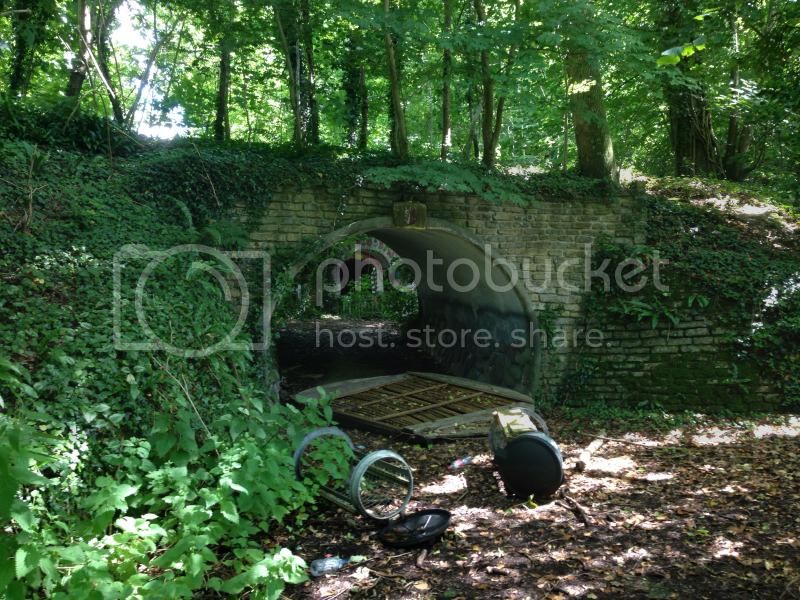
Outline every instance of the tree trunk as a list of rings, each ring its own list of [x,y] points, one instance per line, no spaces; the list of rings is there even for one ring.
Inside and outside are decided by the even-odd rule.
[[[277,6],[273,6],[278,34],[285,58],[288,75],[290,102],[293,115],[293,143],[297,146],[303,146],[304,140],[302,122],[302,114],[300,104],[300,98],[297,74],[295,70],[295,63],[292,59],[293,48]]]
[[[739,34],[736,14],[731,18],[733,41],[733,65],[731,70],[730,87],[734,100],[734,107],[729,117],[728,128],[723,161],[724,174],[727,179],[734,181],[743,181],[753,168],[747,165],[745,157],[752,140],[752,128],[748,126],[742,126],[740,122],[741,116],[738,107],[741,81],[739,59]]]
[[[390,120],[393,124],[392,139],[392,153],[402,160],[407,160],[409,155],[404,110],[402,100],[399,69],[395,51],[395,43],[390,29],[386,25],[384,33],[384,39],[386,48],[390,89]],[[388,18],[390,11],[390,0],[384,0],[384,14]]]
[[[440,156],[441,160],[446,160],[452,144],[451,117],[451,93],[452,53],[449,47],[450,41],[448,38],[443,54],[442,108],[442,134]],[[443,0],[444,8],[444,16],[443,31],[446,36],[451,33],[452,26],[453,0]]]
[[[109,36],[115,12],[121,3],[121,0],[116,0],[108,6],[107,10],[103,11],[95,6],[91,12],[91,19],[93,24],[98,68],[105,83],[115,122],[122,126],[125,122],[125,114],[119,94],[114,89],[109,65],[111,54]]]
[[[343,83],[345,95],[345,124],[346,128],[345,141],[348,146],[362,148],[366,146],[366,135],[368,112],[368,105],[366,95],[365,68],[361,65],[361,61],[358,51],[359,41],[352,33],[347,41],[342,67],[344,72]]]
[[[491,69],[489,49],[483,49],[480,53],[482,92],[482,104],[481,135],[483,147],[482,163],[488,168],[494,167],[496,160],[496,154],[499,143],[502,126],[504,108],[506,100],[505,95],[498,97],[495,105],[494,78]],[[474,0],[473,4],[478,23],[486,27],[486,12],[482,0]],[[513,44],[508,51],[505,68],[505,75],[509,77],[514,63],[516,52],[516,48]],[[514,0],[514,22],[519,18],[520,0]]]
[[[480,53],[482,92],[481,136],[483,148],[482,162],[486,166],[490,167],[494,165],[495,158],[494,153],[490,152],[493,135],[494,113],[494,81],[492,76],[488,50],[484,49]],[[474,7],[478,23],[485,26],[486,16],[482,0],[474,0]]]
[[[133,101],[129,109],[126,117],[124,123],[126,127],[131,128],[143,94],[145,87],[149,84],[152,71],[159,53],[164,45],[172,36],[177,25],[177,19],[168,30],[160,38],[154,26],[154,44],[149,54],[145,68],[143,72]],[[228,110],[226,106],[226,123],[228,119]],[[230,62],[230,52],[228,52],[228,62]],[[230,137],[229,130],[226,138]],[[230,70],[230,64],[228,64],[228,70]]]
[[[88,13],[85,0],[75,0],[76,37],[75,42],[76,51],[73,60],[67,87],[65,93],[67,97],[78,97],[80,93],[88,72],[89,56],[89,46],[91,42],[90,30],[87,25]]]
[[[369,101],[368,95],[368,91],[366,83],[366,72],[364,67],[359,68],[359,94],[361,99],[360,106],[360,127],[357,146],[360,150],[366,150],[368,142]]]
[[[313,33],[311,20],[309,0],[300,0],[300,41],[302,48],[302,66],[301,70],[302,76],[301,92],[303,99],[303,107],[306,112],[306,120],[305,143],[313,145],[318,145],[320,140],[319,127],[319,110],[316,96],[315,65],[313,47]]]
[[[467,106],[469,121],[469,125],[467,137],[462,156],[465,161],[471,158],[478,160],[480,156],[480,149],[477,131],[481,112],[481,106],[477,99],[479,96],[476,85],[470,84],[466,94]]]
[[[712,126],[712,118],[703,84],[699,81],[677,82],[673,79],[665,81],[664,94],[668,107],[668,114],[670,126],[670,138],[675,159],[675,172],[677,176],[721,175],[722,169],[718,145]],[[685,43],[686,38],[692,39],[693,16],[699,13],[698,3],[694,0],[671,0],[660,5],[663,17],[659,25],[665,33],[660,43],[667,49]],[[684,57],[676,67],[681,73],[684,79],[690,79],[691,66],[700,62],[699,52],[690,57]]]
[[[284,19],[277,5],[273,3],[280,43],[285,56],[289,80],[290,99],[294,119],[293,142],[298,147],[319,143],[319,112],[315,92],[315,69],[313,51],[313,36],[310,19],[310,5],[308,0],[299,0],[299,4],[293,0],[285,4],[292,10],[288,19]]]
[[[11,19],[14,42],[14,49],[9,80],[9,89],[13,96],[26,96],[32,76],[33,62],[33,55],[36,43],[36,27],[33,13],[34,3],[29,0],[19,0],[12,6],[13,10]]]
[[[721,169],[717,142],[712,125],[712,116],[708,107],[708,102],[704,91],[690,88],[684,85],[668,85],[666,95],[669,111],[671,140],[675,158],[675,173],[680,176],[719,175]]]
[[[568,93],[573,120],[578,158],[578,170],[581,175],[601,179],[616,180],[613,146],[606,117],[601,79],[597,63],[582,49],[569,50],[566,60],[567,79],[569,84]]]
[[[225,141],[230,139],[229,102],[229,94],[231,71],[231,46],[227,35],[223,35],[219,43],[220,59],[218,88],[216,102],[216,114],[213,128],[214,134],[215,141]]]

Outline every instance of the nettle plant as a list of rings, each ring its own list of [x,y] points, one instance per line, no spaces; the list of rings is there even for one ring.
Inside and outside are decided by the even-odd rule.
[[[285,584],[306,578],[303,560],[269,540],[276,528],[295,528],[305,520],[319,484],[313,477],[298,482],[292,465],[292,450],[308,431],[330,423],[332,412],[327,397],[300,407],[279,404],[263,378],[265,359],[245,350],[224,351],[193,359],[162,351],[122,351],[113,346],[113,256],[123,245],[137,243],[158,250],[196,241],[197,232],[157,203],[132,202],[119,178],[109,178],[110,164],[103,157],[81,162],[68,153],[56,153],[32,178],[37,191],[29,235],[14,230],[16,220],[0,220],[2,295],[0,299],[0,344],[7,352],[0,365],[0,597],[105,598],[190,597],[204,587],[228,594],[277,599]],[[188,267],[160,270],[148,286],[147,320],[154,331],[196,349],[231,332],[235,314],[220,309],[221,291],[192,277]],[[3,152],[15,159],[0,163],[0,176],[17,180],[27,172],[24,152]],[[120,329],[123,335],[141,330],[135,312],[122,307]],[[18,205],[18,189],[0,185],[0,212]],[[122,276],[122,296],[128,298],[137,278]],[[189,306],[198,318],[188,320],[180,308]],[[191,267],[194,256],[184,256],[177,266]],[[250,341],[245,329],[237,341]],[[326,458],[335,470],[335,455]]]
[[[191,597],[194,590],[205,587],[234,595],[249,590],[257,597],[277,598],[285,583],[299,583],[305,579],[305,563],[285,548],[265,550],[263,541],[277,525],[292,528],[305,521],[308,505],[313,504],[317,481],[309,477],[302,481],[295,480],[291,456],[296,443],[310,429],[330,423],[331,411],[327,398],[307,402],[302,409],[273,403],[251,389],[214,402],[214,410],[225,411],[225,417],[210,422],[211,406],[200,412],[179,382],[189,375],[200,375],[189,366],[170,365],[165,389],[175,401],[153,415],[153,424],[145,434],[89,443],[87,438],[70,449],[71,465],[59,460],[72,436],[49,435],[34,428],[13,417],[0,417],[0,522],[3,532],[0,536],[0,587],[9,598],[25,598],[38,589],[56,598],[176,597]],[[221,359],[208,362],[224,386],[235,384],[233,371]],[[66,505],[62,499],[70,484],[64,479],[74,470],[82,481],[74,490],[74,505]],[[329,473],[346,470],[334,454],[322,455]],[[200,378],[209,386],[207,372]]]

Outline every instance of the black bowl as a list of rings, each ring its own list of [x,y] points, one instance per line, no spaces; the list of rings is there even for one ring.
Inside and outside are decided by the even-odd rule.
[[[450,524],[451,513],[442,509],[428,509],[407,515],[391,523],[379,532],[379,538],[385,545],[400,548],[407,548],[433,542],[441,536]]]

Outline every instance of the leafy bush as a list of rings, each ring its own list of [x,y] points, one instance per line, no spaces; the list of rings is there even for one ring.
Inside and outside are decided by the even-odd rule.
[[[124,178],[108,178],[111,166],[103,156],[88,161],[67,152],[52,153],[31,183],[37,190],[28,234],[16,228],[14,219],[0,218],[0,280],[0,344],[9,354],[0,358],[0,396],[5,410],[0,416],[0,596],[19,598],[46,595],[56,598],[190,597],[202,588],[276,599],[285,582],[298,582],[305,578],[304,563],[286,548],[270,547],[269,536],[275,527],[295,527],[304,520],[318,484],[314,479],[295,480],[290,451],[309,429],[330,423],[331,410],[325,399],[300,409],[276,403],[259,358],[241,350],[188,358],[162,352],[118,351],[113,344],[115,298],[120,304],[118,330],[122,337],[143,334],[131,299],[145,260],[117,259],[119,289],[114,293],[114,257],[124,245],[143,244],[155,250],[195,242],[198,234],[181,217],[156,204],[131,201]],[[226,336],[236,319],[206,272],[191,269],[205,257],[187,252],[148,279],[146,317],[153,331],[173,343],[199,347]],[[4,182],[26,179],[28,153],[16,142],[1,143],[0,214],[9,215],[19,204],[20,190]],[[329,472],[346,468],[329,456]],[[247,342],[250,334],[246,328],[233,341]]]
[[[70,98],[60,98],[46,101],[26,99],[15,99],[8,96],[0,96],[0,137],[26,141],[55,149],[118,156],[128,156],[140,150],[144,145],[135,135],[122,129],[111,120],[83,110]]]

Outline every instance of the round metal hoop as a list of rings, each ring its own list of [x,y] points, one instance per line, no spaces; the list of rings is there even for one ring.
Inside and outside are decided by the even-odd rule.
[[[311,432],[305,436],[298,447],[295,451],[293,457],[295,468],[295,473],[298,480],[303,480],[301,460],[304,453],[308,447],[315,441],[320,438],[329,436],[340,437],[346,441],[351,450],[356,449],[349,436],[340,429],[336,427],[320,428]]]
[[[410,501],[413,491],[413,473],[406,461],[397,453],[387,450],[379,450],[368,454],[356,465],[351,474],[349,484],[349,496],[358,512],[367,517],[379,520],[388,520],[402,513]],[[382,479],[386,481],[393,481],[398,484],[406,487],[405,494],[399,505],[387,512],[375,512],[374,507],[365,503],[362,491],[362,484],[367,474],[372,467],[376,468],[377,479]],[[399,465],[388,470],[375,464],[385,460],[395,460]]]

